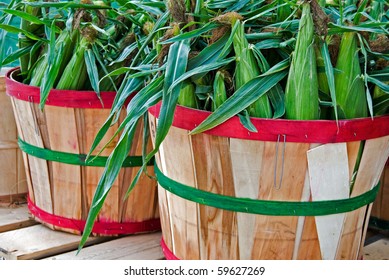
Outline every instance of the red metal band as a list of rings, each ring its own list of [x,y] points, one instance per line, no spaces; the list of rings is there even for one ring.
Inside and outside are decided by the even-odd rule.
[[[45,104],[51,106],[74,108],[90,108],[111,109],[116,93],[114,92],[100,92],[102,103],[99,99],[94,91],[63,90],[57,90],[53,89],[50,92],[47,100]],[[6,94],[20,100],[36,103],[40,103],[40,89],[41,88],[24,84],[10,77],[19,68],[13,68],[6,74]]]
[[[162,237],[160,244],[161,244],[161,247],[164,255],[167,260],[179,260],[167,246]]]
[[[137,222],[125,222],[121,223],[117,222],[105,222],[99,221],[95,222],[92,233],[107,235],[115,235],[132,234],[146,232],[157,231],[161,230],[160,219],[156,218],[145,221]],[[67,218],[51,214],[41,209],[33,203],[28,196],[28,207],[32,215],[36,217],[40,220],[46,223],[56,226],[69,229],[77,230],[81,232],[83,231],[86,221],[84,220],[80,220]]]
[[[358,141],[377,138],[389,135],[389,115],[370,118],[363,118],[348,120],[339,120],[337,127],[336,121],[328,120],[310,120],[306,121],[278,119],[268,119],[254,118],[250,119],[259,132],[250,132],[241,124],[239,118],[235,116],[216,127],[205,132],[206,133],[212,135],[241,139],[267,141],[284,141],[284,135],[286,142],[309,143],[333,143]],[[196,127],[209,116],[212,112],[198,110],[180,106],[177,106],[174,115],[173,126],[190,131]],[[153,116],[158,117],[160,111],[161,103],[159,103],[148,110]]]

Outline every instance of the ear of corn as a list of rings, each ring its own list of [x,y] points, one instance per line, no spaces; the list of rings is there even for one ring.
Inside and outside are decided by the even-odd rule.
[[[335,79],[336,100],[339,107],[343,113],[344,117],[348,119],[368,116],[367,103],[364,83],[361,77],[361,70],[359,62],[357,41],[355,32],[347,32],[342,35],[336,66]]]
[[[60,79],[58,83],[55,88],[59,89],[78,90],[83,88],[88,75],[85,62],[85,58],[84,58],[86,50],[90,44],[86,38],[82,38],[76,46],[76,48]]]
[[[181,86],[181,87],[178,99],[178,104],[179,104],[186,107],[194,108],[198,108],[197,99],[195,93],[195,87],[193,83],[189,81],[184,81]]]
[[[249,45],[244,33],[244,27],[240,20],[236,20],[235,24],[239,25],[234,35],[233,39],[233,43],[234,51],[236,56],[235,81],[235,89],[237,90],[242,87],[246,83],[260,75],[260,71],[256,60],[252,50]],[[268,99],[267,95],[263,95],[251,105],[248,107],[249,115],[253,117],[266,118],[272,118],[272,111],[269,99]]]
[[[227,93],[224,74],[222,71],[218,71],[215,76],[213,86],[213,94],[212,111],[214,111],[222,104],[227,100]]]
[[[302,14],[299,25],[299,31],[297,37],[295,50],[294,51],[288,77],[285,93],[285,102],[286,118],[291,119],[297,119],[306,120],[319,118],[319,109],[318,86],[316,60],[314,46],[314,28],[312,16],[310,12],[310,5],[306,2],[302,4]]]
[[[317,44],[316,43],[314,47],[315,51],[316,61],[317,66],[318,88],[324,94],[329,96],[330,94],[330,90],[329,88],[327,76],[324,69],[325,65],[324,64],[324,60],[320,50]]]

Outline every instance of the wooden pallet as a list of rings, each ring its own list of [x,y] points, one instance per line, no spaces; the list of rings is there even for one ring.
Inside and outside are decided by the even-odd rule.
[[[30,216],[26,205],[13,205],[9,206],[0,204],[0,259],[13,260],[31,259],[52,260],[159,260],[164,258],[160,245],[161,233],[157,232],[120,237],[91,237],[81,252],[77,255],[77,248],[80,240],[80,236],[53,230],[35,222]],[[389,259],[389,236],[388,232],[373,230],[369,230],[363,251],[363,260],[385,260]]]
[[[128,260],[153,260],[164,259],[160,245],[161,233],[159,232],[149,233],[119,237],[93,237],[89,238],[86,245],[77,256],[76,254],[78,245],[81,237],[77,235],[52,230],[32,220],[28,212],[26,204],[10,207],[0,206],[0,259],[13,260],[40,259],[63,260],[79,260],[83,259],[96,260],[113,260],[117,259]]]

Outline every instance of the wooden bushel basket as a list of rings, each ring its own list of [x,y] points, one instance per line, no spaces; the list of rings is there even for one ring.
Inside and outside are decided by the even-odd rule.
[[[79,234],[83,231],[85,223],[96,187],[104,168],[106,158],[114,148],[114,143],[108,147],[100,156],[90,164],[85,162],[85,156],[88,152],[98,131],[108,117],[115,96],[114,92],[102,92],[101,96],[104,108],[94,92],[84,91],[51,90],[43,112],[38,108],[40,91],[38,87],[29,86],[16,81],[16,68],[7,73],[6,87],[7,93],[11,98],[19,136],[19,145],[23,151],[24,164],[26,168],[29,195],[28,200],[29,210],[36,220],[54,229]],[[143,175],[127,200],[123,200],[125,192],[139,168],[138,160],[142,150],[142,125],[139,125],[129,157],[129,163],[123,167],[105,202],[92,231],[96,235],[116,235],[155,231],[160,229],[156,181],[147,176]],[[113,136],[117,127],[113,126],[102,141],[102,145]],[[153,175],[153,167],[149,166],[147,171]],[[126,116],[124,108],[122,117]]]
[[[202,122],[211,113],[177,106],[173,124],[156,157],[156,173],[159,184],[159,200],[163,239],[161,243],[166,259],[358,259],[364,242],[370,208],[377,194],[379,178],[389,154],[389,116],[339,121],[339,126],[333,121],[303,121],[251,119],[258,132],[250,132],[241,125],[238,117],[234,117],[222,124],[204,133],[190,136],[189,132]],[[149,110],[152,139],[154,138],[160,108],[159,103]],[[358,173],[354,172],[355,165],[359,165]]]
[[[370,221],[369,225],[373,228],[381,230],[389,231],[389,160],[386,165],[382,174],[380,182],[381,186],[376,199],[373,205],[371,213]]]
[[[18,202],[26,202],[27,186],[23,161],[22,157],[22,153],[17,144],[17,129],[11,103],[5,92],[5,77],[0,74],[0,154],[0,203],[8,204]]]

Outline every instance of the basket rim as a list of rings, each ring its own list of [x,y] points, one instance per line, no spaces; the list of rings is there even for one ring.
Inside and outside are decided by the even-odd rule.
[[[340,120],[337,122],[334,120],[297,120],[275,119],[251,118],[252,123],[256,128],[258,132],[252,132],[246,129],[240,122],[239,117],[235,116],[216,127],[202,133],[211,135],[225,137],[249,140],[279,142],[310,143],[335,143],[359,141],[383,137],[389,135],[389,114],[382,116]],[[177,105],[174,114],[173,127],[191,131],[209,116],[211,112],[185,107]],[[149,109],[149,113],[158,119],[161,107],[161,101]]]
[[[95,91],[85,90],[64,90],[52,89],[46,102],[45,105],[58,107],[79,108],[111,109],[114,103],[116,92],[112,91],[108,91],[100,92],[101,101]],[[16,80],[13,76],[20,70],[20,67],[16,67],[9,70],[5,76],[6,82],[6,93],[11,97],[21,100],[34,103],[40,103],[40,87],[28,85]]]

